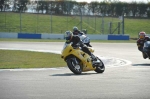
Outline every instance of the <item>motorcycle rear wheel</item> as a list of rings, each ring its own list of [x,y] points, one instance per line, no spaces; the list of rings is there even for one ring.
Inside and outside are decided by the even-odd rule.
[[[98,61],[99,59],[101,63],[97,66],[96,67],[95,72],[99,73],[103,73],[105,70],[105,66],[103,62],[97,57]]]
[[[67,62],[68,68],[75,74],[81,74],[82,72],[81,66],[79,65],[75,65],[72,59],[68,59]]]

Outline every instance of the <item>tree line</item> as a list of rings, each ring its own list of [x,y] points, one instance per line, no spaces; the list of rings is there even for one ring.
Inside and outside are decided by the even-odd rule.
[[[62,0],[48,1],[50,0],[37,0],[39,1],[33,0],[0,0],[0,11],[5,11],[10,8],[11,4],[13,6],[12,9],[13,12],[25,12],[29,9],[35,10],[37,14],[38,13],[50,14],[61,15],[93,15],[110,16],[120,16],[123,14],[126,16],[130,16],[134,17],[138,16],[139,17],[149,17],[150,19],[150,2],[146,3],[141,2],[139,3],[135,2],[127,3],[128,2],[112,1],[114,2],[109,1],[95,2],[97,1],[89,3],[85,2],[81,2]]]

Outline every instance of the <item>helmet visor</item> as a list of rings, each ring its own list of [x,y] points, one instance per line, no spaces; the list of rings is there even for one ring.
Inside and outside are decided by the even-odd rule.
[[[140,35],[140,39],[144,39],[146,37],[144,35]]]
[[[66,36],[66,40],[70,40],[71,38],[71,36],[67,37]]]
[[[72,32],[68,31],[65,33],[65,38],[67,41],[71,40],[72,36],[73,36]]]

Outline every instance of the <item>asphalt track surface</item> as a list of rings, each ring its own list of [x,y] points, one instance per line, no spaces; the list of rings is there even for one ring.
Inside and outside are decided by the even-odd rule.
[[[62,68],[36,69],[0,69],[0,99],[150,99],[150,59],[142,59],[142,53],[137,50],[136,43],[91,43],[95,50],[95,54],[102,58],[105,62],[106,68],[105,72],[101,74],[98,74],[93,71],[85,72],[81,75],[75,75],[66,67]],[[4,42],[0,42],[0,49],[10,49],[17,50],[15,49],[26,50],[30,50],[46,52],[53,51],[56,53],[60,52],[63,46],[63,43],[59,42]],[[121,60],[122,62],[116,65],[112,64],[107,64],[108,61],[105,61],[105,59],[112,61],[116,61]],[[122,64],[123,61],[123,66]]]

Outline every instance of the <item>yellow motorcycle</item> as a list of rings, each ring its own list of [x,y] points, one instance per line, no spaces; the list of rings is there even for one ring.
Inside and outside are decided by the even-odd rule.
[[[94,71],[98,73],[103,73],[105,71],[105,67],[102,61],[97,57],[96,56],[97,62],[95,63],[94,64],[90,56],[91,55],[89,55],[81,50],[80,47],[74,48],[70,45],[72,44],[66,44],[66,42],[61,53],[61,58],[63,58],[65,62],[66,62],[69,69],[75,74],[81,74],[82,72],[91,71],[93,70]],[[94,51],[94,49],[92,47],[88,47],[92,54]]]

